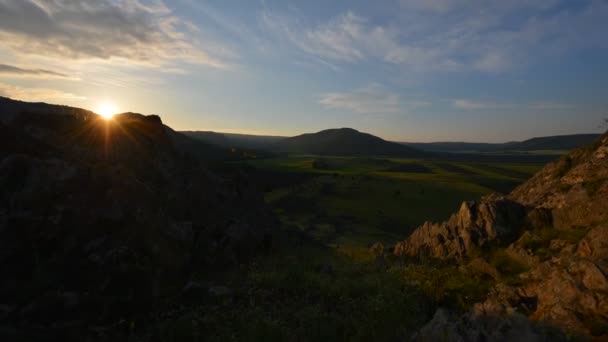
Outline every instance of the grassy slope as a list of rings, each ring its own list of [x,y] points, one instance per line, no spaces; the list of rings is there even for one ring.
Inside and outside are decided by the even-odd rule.
[[[284,222],[293,225],[326,243],[343,248],[364,248],[376,241],[391,242],[404,237],[414,228],[427,220],[440,221],[445,219],[465,200],[473,200],[494,191],[507,192],[541,167],[541,165],[507,163],[449,162],[394,158],[323,157],[324,168],[316,169],[313,163],[321,158],[313,156],[295,156],[286,158],[260,160],[249,163],[259,170],[274,172],[274,178],[293,173],[312,175],[309,179],[299,183],[274,188],[266,193],[266,198]],[[398,172],[398,165],[405,165],[416,172]],[[424,166],[417,169],[413,165]]]
[[[385,259],[377,260],[366,246],[375,241],[393,242],[406,236],[408,231],[426,219],[442,220],[452,213],[463,199],[475,199],[493,190],[478,183],[491,184],[507,181],[520,182],[524,179],[513,177],[532,173],[541,166],[532,165],[506,164],[454,163],[453,173],[433,162],[407,159],[323,158],[329,169],[314,169],[312,155],[288,158],[261,160],[247,163],[256,168],[261,180],[270,182],[266,197],[282,220],[283,231],[273,243],[275,250],[242,267],[242,271],[230,274],[222,281],[215,279],[213,285],[222,285],[230,289],[229,294],[216,296],[208,295],[193,300],[190,307],[184,308],[149,332],[163,341],[187,340],[230,341],[250,340],[279,341],[385,341],[406,340],[429,319],[438,306],[465,309],[482,299],[494,282],[485,275],[464,273],[455,265],[402,264],[397,260]],[[522,268],[499,251],[488,251],[501,271]],[[394,163],[419,163],[433,172],[394,172]],[[205,275],[200,274],[201,282],[205,282]],[[264,170],[272,177],[264,177]]]

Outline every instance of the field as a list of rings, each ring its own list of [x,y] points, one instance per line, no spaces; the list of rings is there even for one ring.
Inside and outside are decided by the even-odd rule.
[[[483,162],[474,160],[465,161],[400,159],[391,158],[330,157],[300,155],[279,158],[249,161],[247,165],[256,182],[261,186],[266,198],[285,226],[294,227],[327,245],[350,252],[365,249],[374,242],[392,243],[406,237],[414,229],[427,220],[436,221],[445,220],[457,209],[463,200],[474,200],[492,192],[507,193],[542,167],[540,163],[532,163],[528,160],[518,163]]]
[[[426,220],[442,221],[460,206],[461,200],[474,200],[494,191],[507,192],[543,166],[528,159],[521,162],[493,162],[444,158],[435,160],[299,156],[254,160],[229,165],[248,174],[253,182],[263,190],[268,203],[281,220],[281,230],[273,237],[272,252],[259,256],[236,272],[228,273],[223,283],[231,294],[212,299],[203,306],[188,308],[158,328],[155,334],[165,340],[196,340],[194,333],[200,329],[209,333],[208,340],[321,341],[392,341],[407,340],[441,307],[463,312],[482,299],[496,282],[482,273],[463,273],[457,265],[437,263],[403,263],[391,257],[377,257],[368,247],[377,241],[389,245],[406,238],[411,231]],[[499,270],[520,270],[521,266],[504,255],[504,251],[499,249],[488,252]]]

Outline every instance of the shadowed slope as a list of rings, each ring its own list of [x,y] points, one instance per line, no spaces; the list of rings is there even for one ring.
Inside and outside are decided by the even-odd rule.
[[[330,129],[314,133],[305,134],[281,140],[275,146],[275,150],[286,152],[315,154],[320,155],[351,156],[391,156],[412,157],[426,155],[423,152],[397,143],[386,141],[378,137],[349,128],[341,128],[339,129]]]

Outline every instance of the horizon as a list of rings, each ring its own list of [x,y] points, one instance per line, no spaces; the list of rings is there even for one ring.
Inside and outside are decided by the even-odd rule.
[[[255,136],[265,137],[288,138],[306,134],[312,134],[327,130],[344,129],[354,129],[361,133],[366,133],[383,139],[390,142],[405,143],[459,143],[482,144],[503,144],[515,142],[520,142],[537,138],[541,138],[557,136],[590,135],[596,134],[600,135],[606,132],[606,129],[602,129],[598,132],[590,132],[574,133],[560,134],[549,136],[535,136],[526,138],[519,140],[512,140],[495,142],[479,141],[445,141],[441,140],[417,141],[392,140],[378,135],[373,132],[364,131],[349,127],[330,127],[319,130],[320,131],[298,133],[294,135],[282,135],[258,133],[251,133],[240,131],[222,131],[187,129],[182,130],[176,129],[164,121],[163,115],[154,113],[141,113],[137,111],[129,110],[116,113],[114,113],[110,116],[131,113],[145,115],[155,115],[160,117],[163,123],[178,132],[206,132],[222,134],[235,134]],[[102,116],[107,117],[104,114],[95,112],[95,110],[85,108],[73,107],[90,111]],[[65,104],[57,103],[37,102],[52,105],[66,106]],[[9,99],[21,101],[23,100],[7,98]],[[36,101],[31,102],[36,103]]]
[[[329,4],[264,1],[242,3],[227,1],[217,4],[204,4],[190,0],[173,1],[87,1],[76,3],[3,0],[0,5],[0,96],[26,101],[54,103],[99,111],[156,113],[173,129],[278,136],[293,136],[334,127],[349,127],[396,142],[472,142],[499,143],[545,136],[602,133],[601,123],[608,110],[608,79],[597,75],[608,75],[608,43],[602,35],[607,29],[608,2],[593,0],[575,2],[559,0],[501,2],[396,0],[377,5],[362,1]]]

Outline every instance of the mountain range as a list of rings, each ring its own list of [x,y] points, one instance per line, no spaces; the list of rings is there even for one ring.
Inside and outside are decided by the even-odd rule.
[[[556,136],[538,137],[518,142],[496,143],[442,142],[419,143],[413,142],[401,142],[397,143],[411,148],[405,149],[395,146],[395,143],[349,128],[340,129],[329,129],[314,133],[304,134],[294,137],[270,136],[212,132],[213,131],[181,131],[180,133],[204,142],[220,146],[279,152],[306,153],[324,155],[412,155],[423,156],[422,152],[443,153],[499,153],[506,154],[534,152],[545,153],[562,153],[592,142],[599,137],[599,134],[580,134]],[[346,146],[353,145],[352,151]]]

